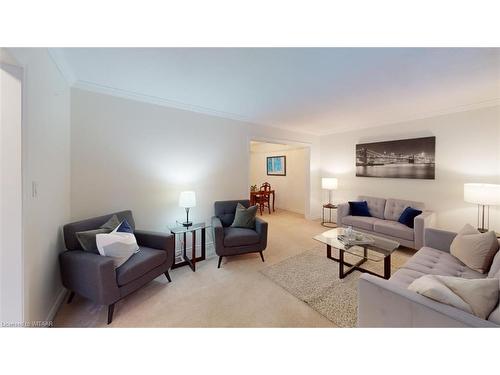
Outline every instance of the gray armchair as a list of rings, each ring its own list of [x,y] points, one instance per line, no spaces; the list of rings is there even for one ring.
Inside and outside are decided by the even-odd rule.
[[[91,300],[95,303],[108,306],[108,325],[112,320],[115,303],[143,286],[163,273],[171,281],[168,270],[174,263],[175,244],[173,235],[135,230],[135,223],[131,211],[124,211],[67,224],[63,228],[64,241],[67,250],[59,255],[62,283],[71,292],[67,303],[71,303],[75,293]],[[113,216],[117,215],[120,220],[126,219],[134,231],[140,250],[119,267],[115,269],[114,264],[111,258],[83,250],[75,235],[76,232],[96,229]]]
[[[264,263],[263,251],[267,248],[267,239],[268,223],[259,218],[256,218],[255,229],[239,228],[230,227],[234,220],[237,203],[239,203],[248,208],[250,205],[250,200],[234,200],[232,201],[218,201],[214,203],[215,216],[212,219],[212,225],[214,233],[215,252],[219,256],[218,267],[220,269],[222,257],[256,252],[260,253],[261,258]]]

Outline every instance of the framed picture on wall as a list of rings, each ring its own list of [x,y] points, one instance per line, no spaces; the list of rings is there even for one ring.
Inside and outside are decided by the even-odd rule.
[[[267,175],[274,176],[286,176],[286,156],[274,156],[270,157],[267,157]]]
[[[359,144],[356,145],[356,176],[363,177],[398,178],[417,179],[435,179],[435,148],[436,140],[434,136],[428,137]]]

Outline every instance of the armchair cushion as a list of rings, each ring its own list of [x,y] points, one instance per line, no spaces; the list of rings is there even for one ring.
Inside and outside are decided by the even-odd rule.
[[[75,234],[78,241],[83,250],[88,251],[99,254],[97,246],[96,239],[97,234],[104,234],[109,233],[120,225],[120,221],[116,215],[114,215],[98,228],[90,230],[77,232]]]
[[[257,212],[258,205],[255,205],[247,208],[239,203],[238,203],[236,208],[234,220],[230,227],[240,228],[244,228],[255,229],[255,219]]]
[[[116,277],[118,285],[122,286],[127,284],[142,276],[151,270],[165,262],[167,258],[167,255],[165,251],[144,247],[140,247],[139,251],[131,256],[126,262],[116,269]]]
[[[257,244],[260,242],[260,236],[255,230],[246,228],[242,228],[226,227],[224,230],[224,246],[229,247],[243,246]]]

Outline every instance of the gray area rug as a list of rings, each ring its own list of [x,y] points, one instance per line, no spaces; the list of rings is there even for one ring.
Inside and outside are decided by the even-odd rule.
[[[355,327],[357,320],[357,286],[361,272],[355,271],[343,279],[338,279],[338,263],[326,257],[326,250],[322,247],[317,247],[263,269],[262,273],[296,297],[309,305],[315,310],[339,327]],[[403,251],[397,251],[392,255],[391,264],[391,269],[393,273],[411,256]],[[367,261],[362,267],[381,274],[383,270],[383,262]],[[355,261],[354,257],[346,256],[346,261]],[[332,255],[338,257],[335,251]]]

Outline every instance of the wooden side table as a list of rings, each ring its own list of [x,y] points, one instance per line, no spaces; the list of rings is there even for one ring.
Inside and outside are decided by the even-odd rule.
[[[337,223],[333,221],[332,220],[332,210],[339,208],[337,207],[339,206],[329,203],[328,204],[324,204],[322,207],[322,220],[321,225],[325,226],[326,227],[335,228],[337,227]],[[329,210],[329,217],[328,221],[325,220],[325,210]]]
[[[191,268],[194,273],[196,270],[196,262],[202,261],[206,259],[206,228],[209,227],[206,223],[197,223],[187,227],[181,225],[174,227],[169,228],[171,232],[174,236],[174,242],[177,235],[183,235],[183,261],[178,263],[174,263],[171,268],[173,269],[187,265]],[[201,231],[201,256],[196,257],[196,233],[197,229]],[[190,260],[186,253],[187,247],[187,233],[191,233],[192,237],[192,250],[191,258]]]

